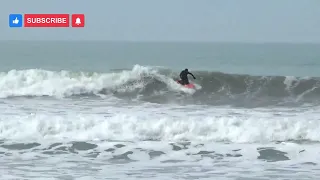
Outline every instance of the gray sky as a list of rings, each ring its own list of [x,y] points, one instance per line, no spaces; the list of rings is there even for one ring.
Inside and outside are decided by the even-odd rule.
[[[85,0],[9,0],[2,0],[0,8],[0,27],[1,29],[0,40],[86,40],[165,41],[225,41],[248,42],[309,42],[320,43],[320,0]],[[14,29],[8,27],[8,15],[12,13],[84,13],[86,16],[86,28],[26,28]]]

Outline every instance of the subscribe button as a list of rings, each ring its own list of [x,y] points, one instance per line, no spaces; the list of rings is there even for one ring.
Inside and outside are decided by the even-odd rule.
[[[70,23],[72,27],[84,27],[85,23],[85,18],[84,14],[72,14],[71,17],[71,21],[70,19],[70,15],[68,14],[24,14],[24,16],[21,14],[10,14],[9,17],[9,26],[12,27],[64,27],[70,27]]]

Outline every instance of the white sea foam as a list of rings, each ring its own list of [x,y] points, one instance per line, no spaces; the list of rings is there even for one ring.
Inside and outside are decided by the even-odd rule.
[[[256,179],[278,177],[278,179],[284,179],[290,177],[290,179],[310,179],[319,177],[319,172],[314,170],[319,165],[309,165],[304,163],[311,162],[318,162],[318,145],[275,144],[266,144],[263,146],[273,146],[275,150],[280,150],[289,154],[284,155],[291,160],[276,161],[268,163],[258,159],[260,155],[257,149],[262,146],[255,144],[230,144],[208,143],[200,147],[193,147],[197,144],[191,144],[189,148],[177,151],[173,151],[171,145],[161,142],[148,142],[122,143],[127,146],[118,149],[113,153],[103,151],[104,148],[111,147],[109,142],[100,143],[101,153],[97,158],[89,158],[79,154],[74,154],[47,156],[42,154],[34,155],[31,167],[30,162],[18,157],[8,156],[2,158],[2,162],[0,168],[4,170],[1,174],[3,178],[21,179],[22,177],[30,179],[36,179],[41,177],[42,179],[55,177],[56,178],[69,177],[86,179],[87,178],[103,179],[106,177],[110,177],[122,179],[146,179],[153,177],[156,179],[173,179],[173,177],[197,177],[203,179],[215,177],[215,179],[233,179],[241,177],[245,179],[251,178]],[[130,162],[117,161],[112,162],[112,158],[129,151],[133,152],[127,157],[136,161]],[[219,156],[211,158],[197,154],[201,151],[215,151]],[[161,150],[164,154],[154,158],[150,158],[148,154],[149,150]],[[243,156],[237,157],[230,157],[230,154],[240,154]],[[238,152],[232,152],[236,149],[240,149]],[[301,150],[306,151],[300,154]],[[23,153],[20,157],[25,156]],[[229,157],[225,155],[229,153]],[[267,159],[269,155],[265,155]]]
[[[98,106],[79,112],[70,110],[64,113],[56,114],[57,109],[51,109],[51,114],[48,108],[47,112],[33,112],[33,114],[21,114],[13,116],[7,109],[8,115],[4,114],[0,115],[0,138],[18,140],[23,139],[27,140],[34,139],[43,140],[47,139],[60,140],[81,140],[85,141],[96,140],[124,140],[136,141],[145,140],[180,141],[184,140],[191,141],[226,141],[238,143],[265,142],[295,140],[301,140],[320,141],[320,123],[318,119],[319,114],[317,110],[305,110],[302,112],[288,112],[274,109],[270,110],[254,110],[219,108],[203,108],[196,109],[192,106],[170,110],[174,105],[163,107],[151,107],[147,103],[146,106],[128,107],[107,107],[103,108]],[[65,109],[63,104],[61,104],[61,110]]]
[[[157,72],[156,68],[146,67],[137,65],[132,68],[134,69],[115,73],[82,73],[84,72],[77,73],[65,71],[56,72],[38,69],[20,70],[12,70],[8,72],[2,72],[0,75],[0,97],[4,98],[10,96],[49,96],[62,97],[87,93],[91,93],[98,94],[103,88],[112,89],[117,88],[118,91],[131,91],[137,88],[143,88],[146,82],[140,81],[142,77],[153,77],[164,83],[166,83],[171,90],[188,92],[192,93],[194,90],[183,88],[172,79]],[[123,86],[119,87],[120,85],[124,85],[128,82],[135,79],[135,83],[128,86]],[[201,86],[197,84],[197,88],[201,88]]]
[[[170,179],[175,178],[227,179],[244,178],[315,179],[320,176],[317,170],[320,162],[318,150],[320,137],[319,106],[302,106],[295,108],[273,108],[269,107],[252,109],[198,105],[155,104],[138,101],[127,101],[112,95],[106,95],[103,99],[77,98],[73,99],[35,98],[28,99],[24,98],[4,98],[10,96],[47,96],[62,97],[85,93],[97,93],[104,88],[108,88],[128,92],[145,86],[146,81],[140,80],[146,77],[152,77],[162,82],[172,91],[183,91],[192,94],[191,90],[181,87],[173,79],[159,73],[156,69],[137,65],[132,70],[115,73],[88,74],[84,73],[76,74],[64,71],[58,72],[39,70],[14,70],[0,75],[0,96],[2,97],[0,107],[0,156],[2,160],[0,166],[2,179],[69,179],[73,178],[84,179],[104,179],[108,177],[123,179]],[[67,149],[72,147],[74,141],[84,141],[98,146],[87,150],[79,150],[75,153]],[[41,144],[35,148],[25,149],[20,149],[16,146],[28,146],[15,143],[36,143]],[[129,152],[128,158],[135,161],[127,162],[113,159]],[[292,82],[297,80],[288,78],[284,82],[289,90],[295,87]],[[64,147],[68,147],[63,154],[44,154]],[[268,148],[276,152],[266,152],[263,156],[260,148]],[[153,151],[162,153],[152,158],[149,153]],[[56,142],[63,143],[54,148],[48,148]],[[186,149],[180,144],[190,142]],[[116,144],[121,144],[125,147],[115,148]],[[133,79],[135,84],[125,85]],[[269,158],[276,162],[265,162]],[[161,95],[165,92],[157,91]],[[106,150],[114,148],[112,152]],[[176,150],[173,146],[179,146]],[[213,155],[209,153],[214,151]]]

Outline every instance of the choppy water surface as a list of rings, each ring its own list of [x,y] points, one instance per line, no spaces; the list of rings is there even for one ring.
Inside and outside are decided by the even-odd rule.
[[[0,133],[1,179],[136,179],[213,179],[318,179],[320,174],[319,167],[320,127],[319,114],[319,79],[315,77],[269,76],[257,76],[230,74],[206,71],[194,71],[197,79],[193,81],[197,86],[196,90],[186,89],[177,84],[174,80],[177,76],[177,72],[167,69],[162,69],[136,65],[132,69],[101,73],[95,73],[64,71],[50,71],[38,69],[14,70],[0,73]]]

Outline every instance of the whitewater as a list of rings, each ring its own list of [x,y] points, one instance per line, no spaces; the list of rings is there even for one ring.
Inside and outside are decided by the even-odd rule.
[[[165,67],[136,65],[129,69],[120,69],[103,72],[75,71],[66,70],[26,69],[4,71],[0,73],[0,133],[1,179],[175,179],[255,179],[259,180],[270,179],[316,179],[320,176],[319,165],[320,116],[319,77],[265,76],[226,73],[213,71],[192,71],[198,79],[190,81],[196,84],[196,89],[186,89],[175,82],[179,72]]]

